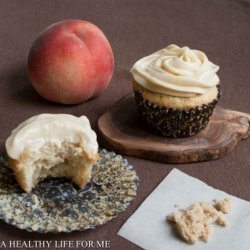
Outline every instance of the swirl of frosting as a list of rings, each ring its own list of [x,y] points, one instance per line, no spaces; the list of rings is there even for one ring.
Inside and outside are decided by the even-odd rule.
[[[220,67],[209,61],[204,52],[197,50],[193,50],[186,46],[181,48],[173,44],[167,47],[141,59],[134,64],[131,70],[134,80],[143,87],[153,92],[163,94],[180,97],[191,97],[200,94],[204,94],[219,83],[219,78],[216,73]]]
[[[45,143],[50,142],[59,145],[65,140],[73,142],[77,141],[86,151],[90,157],[94,157],[98,151],[98,145],[96,137],[96,133],[92,130],[88,118],[85,116],[78,117],[68,114],[39,114],[41,115],[34,116],[26,120],[13,130],[11,134],[6,141],[6,147],[8,155],[13,159],[19,160],[25,150],[37,150],[45,144]]]

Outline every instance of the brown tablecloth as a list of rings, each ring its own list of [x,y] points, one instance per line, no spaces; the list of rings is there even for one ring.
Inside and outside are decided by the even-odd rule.
[[[250,1],[216,0],[149,0],[144,1],[134,0],[119,1],[111,0],[74,0],[49,0],[45,1],[33,0],[1,0],[0,5],[0,135],[1,154],[4,154],[4,143],[11,130],[28,117],[45,112],[57,113],[62,112],[77,115],[83,114],[88,116],[94,129],[97,130],[97,119],[120,98],[131,91],[129,69],[136,60],[169,44],[187,45],[204,51],[214,63],[220,65],[219,75],[221,80],[223,93],[220,103],[221,106],[244,112],[249,112],[250,97]],[[94,23],[102,29],[108,38],[113,48],[115,59],[115,72],[109,87],[101,96],[80,105],[68,106],[53,104],[42,99],[34,91],[27,76],[26,67],[27,55],[33,41],[41,30],[55,22],[71,18],[85,19]],[[212,186],[239,197],[250,201],[250,158],[249,153],[250,139],[241,142],[231,154],[221,159],[215,161],[178,165],[164,164],[132,157],[126,157],[134,167],[140,178],[140,184],[137,197],[126,211],[108,223],[95,229],[82,232],[75,232],[68,234],[45,234],[31,233],[17,229],[0,221],[0,240],[7,241],[49,240],[56,241],[67,240],[107,240],[111,242],[111,249],[140,249],[137,246],[118,236],[117,232],[126,220],[150,193],[174,167],[182,171],[198,178]]]

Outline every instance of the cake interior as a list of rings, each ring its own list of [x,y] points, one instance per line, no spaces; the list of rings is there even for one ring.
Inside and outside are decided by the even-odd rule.
[[[80,144],[67,141],[64,141],[59,145],[51,143],[45,143],[40,149],[36,151],[32,151],[28,153],[28,157],[25,157],[25,160],[20,163],[18,167],[19,171],[16,172],[17,179],[21,186],[26,192],[30,192],[40,181],[48,177],[65,177],[69,179],[80,187],[82,187],[89,182],[91,174],[91,169],[94,161],[89,159]]]

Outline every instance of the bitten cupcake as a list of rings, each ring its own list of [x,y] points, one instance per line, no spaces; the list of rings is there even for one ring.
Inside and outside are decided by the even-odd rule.
[[[173,44],[141,59],[135,63],[131,70],[133,77],[133,87],[138,108],[139,113],[152,132],[169,137],[186,137],[194,135],[206,127],[220,96],[220,82],[217,73],[219,67],[208,60],[204,52],[197,50],[193,50],[188,47],[180,47]]]

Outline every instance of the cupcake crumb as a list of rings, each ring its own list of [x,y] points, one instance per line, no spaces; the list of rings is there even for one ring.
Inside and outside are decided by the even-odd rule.
[[[225,227],[229,224],[225,215],[225,214],[229,212],[232,207],[232,203],[230,198],[226,198],[222,200],[217,200],[213,202],[198,202],[186,209],[181,209],[178,211],[167,216],[167,221],[172,222],[175,227],[176,231],[181,238],[186,242],[190,244],[194,244],[200,240],[207,242],[212,232],[212,224],[216,223],[217,225]]]
[[[214,205],[217,210],[222,212],[223,213],[227,213],[231,210],[232,206],[232,202],[230,198],[228,197],[222,200],[215,200],[215,205]]]

